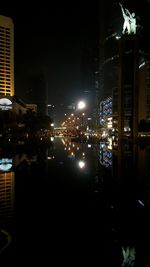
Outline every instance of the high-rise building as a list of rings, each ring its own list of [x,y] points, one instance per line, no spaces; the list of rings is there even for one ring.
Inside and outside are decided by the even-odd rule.
[[[14,94],[14,26],[13,22],[11,18],[0,15],[0,95],[11,96],[15,95]]]
[[[115,2],[111,3],[114,8],[108,8],[108,1],[106,0],[101,10],[100,23],[101,26],[100,31],[100,49],[99,72],[99,115],[100,123],[103,122],[105,113],[108,109],[104,110],[105,104],[105,100],[110,96],[112,96],[112,110],[113,128],[120,133],[120,137],[129,133],[134,137],[138,137],[139,125],[142,130],[147,123],[147,128],[150,121],[150,60],[149,47],[147,44],[147,40],[144,29],[148,27],[143,20],[140,26],[140,22],[141,18],[145,13],[140,12],[138,5],[130,5],[130,3],[123,3],[124,9],[129,8],[130,12],[135,11],[136,17],[136,32],[128,33],[123,33],[124,19],[119,5]]]
[[[111,118],[112,121],[112,97],[110,96],[108,97],[102,101],[100,103],[100,124],[104,126],[104,127],[108,127],[108,124]]]

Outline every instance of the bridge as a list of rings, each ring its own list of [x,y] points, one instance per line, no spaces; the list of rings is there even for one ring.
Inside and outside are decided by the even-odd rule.
[[[69,129],[66,127],[55,127],[55,128],[47,132],[51,135],[58,135],[58,136],[63,135],[66,136],[64,135],[69,136],[77,136],[78,134],[76,129]]]

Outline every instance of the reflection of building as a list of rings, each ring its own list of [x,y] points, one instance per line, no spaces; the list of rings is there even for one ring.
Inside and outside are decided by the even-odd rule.
[[[131,201],[130,203],[131,199],[138,202],[140,201],[138,200],[142,201],[145,206],[150,204],[150,193],[149,195],[150,190],[149,178],[150,166],[150,153],[149,149],[145,145],[145,148],[134,144],[133,145],[129,144],[123,145],[122,142],[118,142],[118,147],[113,149],[113,164],[112,162],[113,169],[112,167],[113,175],[114,179],[117,181],[119,188],[118,186],[118,191],[123,193],[125,196],[126,201],[129,200],[128,204],[130,208]]]
[[[11,18],[2,16],[0,14],[0,94],[13,96],[14,94],[14,27]]]
[[[17,154],[12,157],[14,158],[0,158],[0,228],[7,225],[5,224],[10,222],[11,224],[14,213],[14,204],[15,184],[15,174],[12,170],[19,168],[17,167],[25,166],[25,168],[29,165],[34,164],[37,160],[37,155],[28,156],[27,154]]]
[[[22,164],[25,163],[29,165],[31,165],[31,164],[36,162],[37,160],[37,156],[35,155],[28,157],[28,155],[26,154],[16,154],[13,158],[13,167],[16,168]]]
[[[15,177],[14,172],[10,171],[6,172],[0,172],[0,222],[1,226],[5,226],[6,222],[8,223],[11,222],[12,216],[13,218],[14,208],[14,183]]]
[[[100,152],[99,156],[100,164],[106,167],[107,167],[107,168],[112,166],[112,152],[108,147],[106,144],[107,143],[100,143],[100,149],[99,154]]]
[[[3,158],[1,159],[0,160],[0,171],[5,172],[6,171],[10,171],[12,167],[12,159],[7,158]]]

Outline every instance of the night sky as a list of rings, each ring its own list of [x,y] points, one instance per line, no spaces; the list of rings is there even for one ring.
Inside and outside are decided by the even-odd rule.
[[[84,90],[93,90],[93,76],[96,69],[96,63],[98,56],[99,20],[101,10],[105,10],[104,20],[111,20],[111,12],[121,13],[119,9],[118,1],[99,1],[94,0],[90,1],[69,1],[52,2],[44,1],[37,2],[25,1],[8,4],[2,3],[0,14],[12,17],[14,22],[15,34],[15,93],[26,102],[33,102],[38,97],[44,102],[47,94],[48,103],[68,105],[82,97]],[[143,0],[138,3],[135,1],[124,1],[120,1],[128,8],[133,9],[140,16],[145,13],[145,20],[147,19],[148,9],[150,1]]]
[[[36,4],[24,1],[8,9],[8,5],[1,8],[1,14],[4,15],[11,16],[14,22],[15,32],[15,93],[24,100],[29,102],[32,92],[33,80],[38,79],[42,79],[42,84],[46,86],[48,97],[48,102],[55,104],[63,102],[66,105],[71,103],[77,99],[85,88],[83,86],[86,73],[84,71],[85,64],[90,61],[90,58],[95,61],[96,53],[96,49],[98,36],[96,32],[98,28],[97,15],[97,1],[93,1],[92,4],[85,1],[72,1],[68,2],[46,1],[36,2]],[[39,95],[41,94],[41,88],[36,88]],[[86,59],[84,55],[88,55]],[[35,100],[31,99],[32,103]]]

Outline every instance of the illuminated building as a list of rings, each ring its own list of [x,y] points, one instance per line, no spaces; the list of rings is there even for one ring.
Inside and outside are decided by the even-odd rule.
[[[7,96],[13,96],[14,94],[14,27],[13,22],[11,18],[0,15],[0,94]]]
[[[112,116],[112,97],[110,96],[100,102],[100,124],[104,126],[105,127],[109,126],[108,125],[108,122]]]
[[[120,35],[121,31],[120,19],[118,15],[119,14],[114,14],[118,11],[114,8],[112,8],[108,9],[108,4],[106,1],[102,7],[100,11],[101,14],[100,19],[100,39],[99,56],[100,60],[99,65],[99,80],[98,84],[99,88],[99,101],[100,105],[99,107],[101,110],[99,110],[99,121],[102,126],[102,120],[103,118],[105,123],[106,122],[108,116],[106,117],[104,113],[103,115],[103,109],[101,104],[110,96],[112,97],[112,104],[111,102],[112,107],[111,107],[113,115],[114,115],[114,109],[113,107],[116,101],[116,98],[114,98],[114,93],[119,90],[118,89],[118,74],[119,58],[118,45],[118,41],[117,37]],[[107,123],[103,124],[104,127],[107,127]],[[112,118],[112,114],[110,114],[111,116]]]
[[[13,22],[11,18],[0,15],[0,112],[3,111],[8,111],[6,117],[8,115],[13,120],[12,112],[16,113],[17,114],[24,114],[29,110],[37,111],[37,105],[32,104],[28,105],[15,96],[14,95],[14,26]]]
[[[106,120],[103,111],[103,102],[108,96],[112,95],[112,109],[113,127],[118,133],[120,138],[128,132],[133,138],[137,138],[141,121],[150,122],[150,55],[144,51],[146,51],[146,41],[144,44],[144,36],[141,35],[141,27],[138,28],[136,34],[122,34],[122,22],[120,14],[117,9],[116,8],[108,10],[106,3],[101,11],[101,15],[100,19],[102,20],[100,32],[100,44],[99,81],[99,100],[100,106],[99,115],[100,123],[101,125],[103,120],[103,126],[106,127],[104,124]]]

